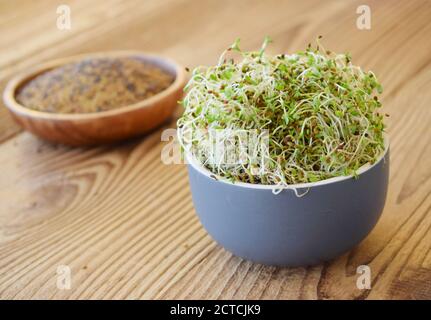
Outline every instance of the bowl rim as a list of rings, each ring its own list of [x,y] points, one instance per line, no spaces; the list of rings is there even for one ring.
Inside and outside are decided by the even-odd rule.
[[[157,101],[164,99],[186,84],[186,76],[185,69],[179,64],[173,60],[162,55],[134,50],[118,50],[116,51],[98,52],[79,54],[63,58],[54,59],[37,65],[24,72],[19,73],[8,82],[3,93],[3,100],[7,108],[12,112],[22,116],[46,120],[58,120],[62,121],[77,120],[90,120],[98,118],[109,117],[130,112],[149,107]],[[102,58],[129,57],[133,56],[141,57],[146,61],[164,65],[173,70],[175,78],[173,82],[167,88],[151,97],[134,103],[117,108],[98,112],[80,113],[53,113],[30,109],[20,104],[16,99],[16,92],[23,84],[40,74],[69,63],[77,62],[84,59],[90,58]]]
[[[266,190],[284,190],[309,189],[315,187],[336,183],[354,178],[353,175],[341,176],[326,179],[315,182],[292,184],[284,186],[272,185],[256,184],[241,182],[236,182],[234,183],[220,176],[215,174],[204,167],[189,153],[185,153],[185,158],[188,164],[201,174],[212,180],[234,186],[251,189]],[[357,170],[358,176],[359,176],[370,170],[376,166],[382,161],[384,161],[388,153],[390,145],[388,136],[384,133],[384,142],[385,148],[382,152],[377,160],[373,164],[367,163],[362,166]],[[215,176],[218,179],[214,179]]]

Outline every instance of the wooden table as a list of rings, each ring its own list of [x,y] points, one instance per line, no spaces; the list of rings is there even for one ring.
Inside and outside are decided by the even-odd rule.
[[[431,1],[324,1],[312,0],[290,1],[207,1],[173,0],[165,1],[117,0],[84,1],[0,1],[0,78],[2,90],[9,78],[17,72],[42,61],[79,53],[116,49],[134,49],[157,52],[170,56],[188,67],[215,63],[220,52],[240,36],[244,49],[257,49],[266,34],[274,39],[269,52],[291,52],[302,49],[321,33],[325,46],[334,51],[351,51],[354,63],[376,72],[384,86],[384,111],[390,114],[388,121],[391,144],[391,168],[389,194],[383,216],[374,230],[356,249],[331,262],[308,268],[273,268],[251,263],[233,256],[214,243],[199,224],[192,205],[185,166],[181,165],[163,165],[159,157],[163,144],[160,140],[161,129],[145,137],[112,146],[83,149],[72,148],[46,143],[23,131],[12,120],[4,107],[0,109],[0,298],[41,298],[144,299],[148,298],[355,299],[431,299],[431,293],[431,43]],[[71,7],[72,28],[68,31],[56,29],[56,7],[64,2]],[[358,30],[356,7],[365,3],[371,7],[371,30]],[[356,287],[358,265],[369,265],[371,272],[371,290],[361,290]],[[72,281],[70,290],[57,289],[58,265],[70,266]],[[174,121],[163,128],[176,126]]]

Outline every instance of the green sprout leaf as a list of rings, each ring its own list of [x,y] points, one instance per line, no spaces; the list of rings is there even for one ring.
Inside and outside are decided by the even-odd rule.
[[[383,116],[376,112],[382,106],[378,96],[382,93],[382,87],[373,72],[366,72],[352,64],[351,54],[338,54],[324,49],[318,38],[316,47],[309,46],[306,50],[290,54],[269,55],[264,52],[272,39],[266,37],[259,51],[244,52],[240,48],[238,39],[222,54],[217,65],[209,67],[197,67],[185,89],[186,94],[182,102],[185,111],[178,121],[180,141],[186,152],[190,150],[185,146],[192,145],[203,155],[199,161],[216,176],[235,182],[242,182],[280,186],[318,181],[344,175],[357,176],[357,170],[363,165],[377,161],[384,151],[384,129]],[[257,174],[256,164],[251,163],[231,164],[220,162],[215,164],[205,161],[211,157],[211,141],[210,133],[212,129],[269,131],[269,139],[266,170]],[[240,62],[224,58],[228,51],[240,52]],[[186,138],[188,132],[201,132],[202,134]]]

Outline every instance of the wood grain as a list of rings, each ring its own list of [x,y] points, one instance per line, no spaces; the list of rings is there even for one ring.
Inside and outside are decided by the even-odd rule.
[[[0,52],[0,89],[16,73],[42,61],[79,53],[118,49],[129,49],[158,52],[175,58],[179,63],[192,67],[215,62],[219,53],[237,37],[241,37],[245,49],[257,48],[266,34],[275,40],[269,51],[278,52],[300,50],[319,35],[323,35],[325,46],[335,51],[350,51],[355,63],[375,72],[384,85],[383,110],[390,114],[388,122],[391,145],[391,168],[389,192],[383,216],[371,234],[355,249],[334,261],[310,268],[271,268],[245,261],[233,256],[214,243],[200,226],[192,206],[185,167],[181,165],[164,165],[160,160],[161,149],[160,134],[164,128],[176,126],[174,122],[144,137],[108,147],[75,149],[46,143],[18,129],[4,109],[0,108],[0,298],[113,299],[180,298],[257,299],[431,299],[431,134],[431,41],[431,1],[426,1],[249,1],[202,1],[182,0],[154,1],[69,1],[72,11],[72,31],[58,31],[55,26],[57,1],[44,0],[36,2],[24,1],[18,5],[4,1],[0,3],[1,46],[8,49]],[[372,28],[368,32],[356,29],[356,7],[368,3],[372,13]],[[56,288],[56,269],[58,265],[69,265],[72,270],[72,286],[69,291]],[[370,266],[372,274],[372,290],[358,290],[356,268],[364,264]]]

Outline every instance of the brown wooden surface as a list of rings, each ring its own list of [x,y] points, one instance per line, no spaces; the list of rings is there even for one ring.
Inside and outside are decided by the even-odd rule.
[[[290,1],[193,1],[189,0],[149,1],[4,1],[0,1],[0,89],[17,72],[42,61],[80,53],[118,49],[133,49],[163,53],[190,67],[215,62],[220,52],[237,37],[241,37],[244,49],[257,48],[266,34],[275,40],[269,51],[275,52],[300,50],[320,34],[324,36],[324,45],[334,51],[350,51],[355,63],[376,72],[385,87],[383,98],[384,110],[390,114],[388,121],[391,144],[391,168],[389,194],[383,216],[373,231],[356,249],[333,261],[315,267],[290,269],[265,267],[236,258],[215,244],[200,226],[192,206],[185,166],[179,165],[165,166],[160,159],[160,130],[142,138],[113,146],[88,149],[75,149],[46,143],[19,129],[2,106],[0,113],[0,298],[216,298],[289,299],[306,298],[431,299],[431,89],[431,1],[324,1],[312,0]],[[65,2],[72,8],[72,30],[59,32],[56,27],[56,6]],[[370,5],[372,12],[372,30],[362,32],[356,28],[356,8],[362,4]],[[72,270],[72,286],[70,290],[59,290],[56,286],[57,265],[69,265]],[[371,267],[372,290],[358,290],[356,268],[363,263]],[[174,127],[174,122],[164,127]]]

